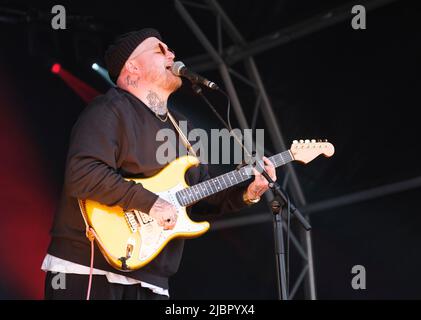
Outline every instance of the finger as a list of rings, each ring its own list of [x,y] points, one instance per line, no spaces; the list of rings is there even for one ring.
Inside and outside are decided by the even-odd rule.
[[[268,166],[274,168],[274,165],[271,160],[265,157],[262,158],[266,166]]]
[[[263,179],[259,179],[261,180],[255,182],[255,185],[253,189],[255,194],[259,195],[259,196],[267,190],[268,185],[268,181],[262,176],[260,177]]]
[[[272,168],[267,167],[266,171],[268,172],[268,176],[269,175],[271,179],[275,181],[276,179],[276,171]]]
[[[170,227],[174,227],[177,221],[177,214],[174,214],[172,215],[166,219],[164,221],[165,225]]]
[[[268,158],[264,158],[265,168],[267,170],[271,169],[269,170],[273,171],[275,170],[275,166],[274,165]]]
[[[168,222],[166,220],[162,219],[158,220],[158,225],[164,228],[165,230],[167,227]]]
[[[273,165],[267,165],[269,166],[265,166],[265,169],[270,177],[271,177],[272,180],[276,180],[276,171]]]
[[[174,228],[176,224],[174,220],[171,220],[168,224],[168,229],[170,229],[170,230]]]
[[[269,167],[273,169],[275,169],[275,167],[272,161],[269,159],[265,157],[263,157],[264,163],[265,163],[265,167]]]
[[[261,174],[257,169],[253,167],[253,172],[255,176],[255,179],[257,179],[261,178],[262,175]]]
[[[165,220],[166,223],[171,223],[176,221],[176,217],[175,216],[171,216],[166,219]]]
[[[177,221],[177,217],[175,216],[171,217],[168,221],[168,224],[173,225],[175,225]]]
[[[169,221],[167,220],[165,221],[163,226],[164,230],[167,230],[172,229],[172,224],[171,220]]]

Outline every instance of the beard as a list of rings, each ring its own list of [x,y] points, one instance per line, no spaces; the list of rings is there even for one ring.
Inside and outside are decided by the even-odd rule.
[[[173,92],[180,88],[182,84],[182,81],[180,77],[176,76],[170,71],[166,69],[165,70],[164,72],[159,72],[158,73],[156,69],[155,70],[151,70],[146,73],[145,81],[150,83],[154,83],[156,84],[161,88],[172,93]]]
[[[173,92],[180,88],[182,84],[182,81],[180,77],[170,74],[167,78],[164,86],[168,91]]]

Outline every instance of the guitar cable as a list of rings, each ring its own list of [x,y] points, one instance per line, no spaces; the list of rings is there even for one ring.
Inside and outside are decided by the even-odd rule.
[[[85,219],[86,225],[86,235],[91,244],[91,251],[90,268],[88,286],[86,300],[90,300],[90,295],[92,284],[93,273],[94,265],[94,243],[96,235],[94,229],[89,226]]]
[[[291,211],[290,200],[288,194],[286,194],[287,202],[287,229],[286,236],[287,240],[286,259],[286,276],[287,280],[286,289],[288,300],[289,298],[290,290],[290,272],[289,268],[290,258],[290,223]]]
[[[224,126],[228,130],[230,134],[246,153],[249,158],[253,158],[252,157],[249,152],[244,146],[240,140],[236,135],[233,130],[231,126],[230,119],[230,113],[231,105],[229,96],[222,90],[220,89],[217,90],[222,93],[227,99],[228,106],[227,109],[227,119],[228,123],[224,120],[214,107],[202,92],[202,88],[196,84],[193,84],[192,87],[194,92],[200,96],[202,97],[202,98],[211,109]]]
[[[87,295],[86,300],[90,300],[90,295],[92,283],[93,272],[94,258],[94,242],[95,241],[91,240],[91,256],[90,267],[89,280],[88,284]]]

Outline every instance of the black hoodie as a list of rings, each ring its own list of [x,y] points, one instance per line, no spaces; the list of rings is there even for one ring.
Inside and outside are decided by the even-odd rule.
[[[119,205],[123,208],[135,208],[148,213],[158,196],[132,181],[126,181],[123,177],[146,177],[154,175],[165,166],[156,161],[155,152],[162,142],[156,140],[157,131],[164,128],[175,130],[170,120],[162,123],[143,102],[128,92],[118,88],[112,88],[107,93],[96,98],[83,110],[72,130],[66,165],[64,186],[59,205],[56,211],[51,232],[52,238],[47,252],[57,257],[86,266],[90,266],[90,244],[85,235],[85,227],[77,199],[91,199],[109,206]],[[95,249],[94,267],[100,269],[120,274],[164,288],[168,289],[168,278],[177,272],[183,251],[184,240],[176,239],[171,241],[154,260],[141,269],[130,272],[122,272],[109,266],[96,245]],[[244,184],[221,192],[201,201],[209,204],[209,213],[220,213],[236,211],[246,206],[241,197],[245,189]],[[210,178],[206,164],[188,170],[186,177],[187,183],[192,185]],[[171,110],[171,112],[177,120],[186,120],[183,116]]]

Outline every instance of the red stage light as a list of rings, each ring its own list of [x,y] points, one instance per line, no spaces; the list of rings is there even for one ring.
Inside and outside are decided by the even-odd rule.
[[[61,69],[61,65],[59,63],[55,63],[55,65],[54,63],[51,69],[51,72],[57,74],[59,73]]]

